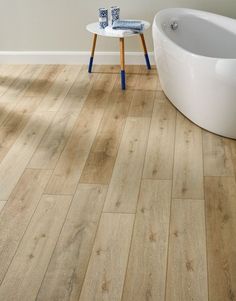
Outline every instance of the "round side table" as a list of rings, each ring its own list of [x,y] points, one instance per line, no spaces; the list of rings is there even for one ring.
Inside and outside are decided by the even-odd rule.
[[[131,30],[122,30],[122,32],[118,30],[118,31],[113,33],[112,31],[110,32],[105,29],[101,29],[99,25],[99,22],[89,24],[86,28],[89,32],[93,33],[93,41],[90,60],[88,70],[89,73],[93,72],[92,71],[94,57],[96,45],[98,35],[101,36],[115,38],[119,38],[120,42],[120,54],[121,76],[121,84],[122,90],[126,90],[125,61],[125,45],[124,41],[125,37],[128,37],[138,35],[140,36],[144,52],[144,55],[147,67],[150,71],[151,67],[147,49],[143,32],[149,28],[150,27],[150,23],[146,21],[141,21],[144,25],[143,31],[139,33],[135,33],[130,31]]]

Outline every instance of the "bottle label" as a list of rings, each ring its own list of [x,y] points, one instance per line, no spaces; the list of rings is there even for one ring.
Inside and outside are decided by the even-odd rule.
[[[99,20],[100,23],[106,22],[107,20],[107,18],[105,17],[100,17]]]

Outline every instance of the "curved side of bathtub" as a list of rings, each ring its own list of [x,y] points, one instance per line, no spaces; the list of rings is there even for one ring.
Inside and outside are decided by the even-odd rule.
[[[164,14],[161,21],[157,19],[158,15],[156,17],[153,24],[153,34],[155,57],[159,74],[161,85],[166,95],[179,111],[199,126],[212,132],[227,137],[236,139],[236,59],[221,59],[206,57],[189,52],[181,48],[166,36],[164,31],[160,27],[162,21],[170,22],[170,16],[168,13],[166,19]],[[172,20],[175,18],[172,10]]]

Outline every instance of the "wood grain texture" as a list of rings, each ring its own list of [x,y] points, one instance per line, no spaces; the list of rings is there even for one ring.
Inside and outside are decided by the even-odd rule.
[[[165,97],[165,95],[162,99],[158,93],[155,101],[148,142],[147,151],[144,168],[143,177],[150,179],[172,179],[173,164],[175,136],[175,131],[176,111],[174,108]]]
[[[4,207],[6,203],[6,201],[0,201],[0,213]]]
[[[7,89],[5,93],[0,97],[0,103],[17,103],[22,97],[27,90],[27,89],[34,81],[39,75],[42,70],[43,67],[40,65],[28,65],[15,80],[11,85],[9,89]]]
[[[38,295],[37,300],[47,301],[57,301],[78,300],[80,295],[81,289],[92,249],[95,236],[104,202],[106,194],[107,188],[106,186],[85,184],[80,184],[72,202],[70,210],[67,217],[51,260],[45,277]]]
[[[236,243],[235,239],[236,235],[236,185],[234,177],[206,177],[205,180],[206,215],[207,227],[207,240],[209,283],[209,301],[220,301],[222,300],[229,301],[235,300],[236,296]]]
[[[125,68],[125,39],[123,38],[118,39],[120,40],[120,62],[121,70],[123,70],[124,72]]]
[[[88,73],[87,68],[87,66],[82,66],[80,71],[75,81],[64,100],[61,106],[60,105],[60,110],[66,111],[79,112],[80,112],[92,88],[98,90],[102,90],[102,89],[106,90],[106,86],[104,78],[106,78],[107,83],[108,79],[107,75],[102,74],[102,76],[98,73],[91,73],[93,74]],[[99,73],[100,68],[101,67],[97,67],[98,71]],[[112,76],[110,80],[113,80]]]
[[[4,96],[8,97],[5,100],[9,102],[15,102],[15,106],[11,108],[10,112],[3,122],[0,128],[0,161],[4,158],[28,122],[30,118],[32,113],[34,112],[41,102],[43,97],[51,93],[51,86],[60,69],[55,66],[46,69],[42,67],[41,68],[33,66],[32,71],[31,69],[27,69],[22,73],[22,77],[18,78],[13,84],[13,87],[7,91],[7,92]],[[13,92],[18,89],[17,93]],[[42,88],[39,92],[38,88]]]
[[[0,267],[1,265],[0,274],[0,283],[1,283],[10,264],[13,258],[19,244],[29,223],[32,216],[37,206],[46,185],[50,177],[51,173],[50,171],[44,171],[27,169],[24,173],[21,178],[3,209],[0,216]]]
[[[90,183],[109,184],[113,169],[121,139],[123,132],[131,101],[133,97],[133,91],[127,91],[126,93],[120,92],[111,93],[109,97],[114,101],[109,102],[105,112],[96,137],[93,144],[88,158],[81,177],[80,182],[85,183]]]
[[[26,113],[29,111],[22,110],[18,111],[12,110],[5,119],[1,126],[0,127],[0,161],[3,161],[2,160],[8,152],[26,125],[30,118],[30,114]]]
[[[91,53],[91,57],[93,58],[95,53],[97,38],[97,34],[94,34],[93,37],[93,41]]]
[[[47,169],[54,169],[59,158],[69,138],[78,116],[77,112],[69,112],[59,111],[52,122],[36,150],[28,166],[28,167],[32,168]]]
[[[71,200],[70,196],[55,196],[44,195],[41,200],[37,209],[23,238],[15,256],[0,288],[0,299],[5,301],[12,300],[18,301],[22,300],[27,301],[35,300],[42,280],[61,229]]]
[[[227,140],[227,142],[229,145],[231,157],[233,164],[234,171],[235,177],[236,179],[236,140],[234,140],[230,139],[232,140]]]
[[[96,85],[95,89],[91,91],[83,108],[73,131],[62,153],[54,171],[51,179],[47,187],[46,192],[50,194],[72,194],[74,193],[91,148],[93,142],[104,113],[104,111],[109,101],[109,94],[114,84],[114,82],[110,80],[108,85],[107,82],[107,75],[101,75],[100,82],[100,87]]]
[[[18,181],[24,171],[39,143],[47,129],[50,123],[54,113],[48,112],[43,114],[39,113],[33,115],[29,122],[20,135],[12,147],[2,161],[0,165],[0,200],[7,200]]]
[[[132,117],[150,117],[152,116],[154,101],[155,96],[155,92],[153,91],[135,91],[134,95],[129,112],[129,116]]]
[[[46,95],[42,101],[41,105],[39,110],[46,111],[58,111],[58,110],[64,101],[67,95],[81,70],[81,66],[71,66],[66,65],[57,76],[56,81],[54,81],[50,89],[50,93]]]
[[[11,86],[17,79],[19,77],[26,67],[26,65],[2,65],[0,69],[0,97],[6,93]]]
[[[236,141],[220,137],[202,130],[180,114],[171,104],[162,91],[156,68],[147,71],[146,66],[126,66],[126,91],[120,90],[120,66],[93,66],[93,73],[89,74],[86,66],[44,65],[12,66],[0,65],[0,300],[23,301],[73,301],[77,300],[118,301],[191,301],[231,301],[236,299],[236,247],[235,243],[236,219],[235,203],[236,197]]]
[[[152,300],[165,301],[165,287],[166,273],[168,242],[170,215],[171,193],[171,181],[142,180],[142,182],[138,206],[136,217],[128,267],[123,296],[122,300],[129,301],[134,301]]]
[[[167,279],[166,300],[180,301],[199,300],[203,301],[208,300],[207,271],[206,248],[205,216],[204,213],[204,201],[198,200],[172,200],[171,220],[168,267]]]
[[[92,300],[101,301],[105,300],[120,301],[121,299],[123,285],[124,281],[129,249],[134,218],[134,214],[116,214],[105,213],[102,216],[95,242],[85,279],[79,301],[85,301]]]
[[[146,148],[146,143],[149,131],[150,118],[136,118],[128,117],[127,121],[119,150],[110,183],[105,205],[104,212],[116,212],[135,213],[138,197],[140,183],[141,179]]]
[[[30,114],[34,111],[39,103],[40,98],[34,97],[23,97],[27,90],[39,75],[41,70],[42,70],[42,66],[34,65],[33,66],[29,66],[25,69],[23,71],[20,77],[15,80],[11,86],[1,98],[0,96],[0,161],[2,160],[9,150],[25,126],[30,118]],[[2,100],[5,103],[1,103]]]
[[[147,70],[146,66],[141,66],[140,74],[141,72],[136,88],[137,90],[146,91],[157,91],[162,90],[158,79],[157,70],[154,68],[151,69],[153,70]]]
[[[63,69],[63,65],[44,65],[36,80],[32,82],[32,83],[27,89],[27,90],[24,95],[26,97],[38,97],[42,98],[48,91],[53,84],[59,74]]]
[[[230,140],[213,134],[205,131],[203,131],[203,143],[204,165],[204,176],[234,176],[234,166],[233,161],[231,155],[229,142]]]
[[[176,123],[176,130],[175,149],[173,179],[173,198],[180,198],[203,199],[203,167],[202,144],[202,140],[201,129],[197,127],[185,117],[178,112]]]
[[[135,90],[137,86],[137,83],[139,79],[140,75],[140,66],[138,65],[126,65],[126,91],[131,90]],[[120,82],[119,84],[119,88],[117,85],[117,90],[119,89],[120,91]],[[116,70],[115,71],[116,73]]]
[[[14,108],[15,104],[10,102],[11,103],[0,103],[0,127],[2,124],[6,119],[9,114],[12,110]]]

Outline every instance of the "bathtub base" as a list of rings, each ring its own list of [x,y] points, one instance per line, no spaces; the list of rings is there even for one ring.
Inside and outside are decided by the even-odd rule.
[[[205,127],[201,124],[200,124],[196,121],[195,121],[191,118],[182,112],[168,96],[164,90],[163,89],[163,93],[164,93],[166,97],[179,113],[180,113],[185,117],[191,122],[203,130],[209,132],[209,133],[217,135],[223,138],[226,138],[234,140],[236,139],[236,136],[232,136],[232,137],[227,135],[221,131],[210,130],[210,129]]]

